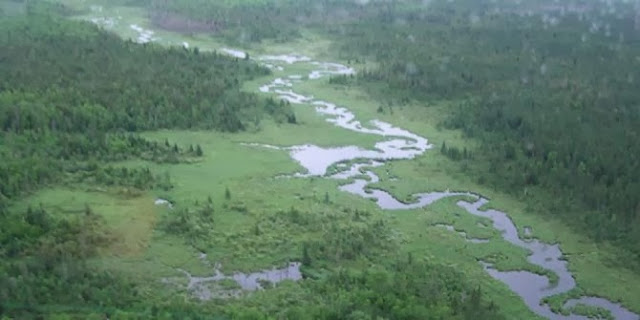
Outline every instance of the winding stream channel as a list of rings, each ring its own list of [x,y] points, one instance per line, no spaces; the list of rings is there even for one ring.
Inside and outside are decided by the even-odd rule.
[[[312,65],[314,70],[307,75],[293,75],[286,78],[278,78],[260,88],[260,92],[275,94],[293,104],[301,104],[314,107],[317,112],[325,116],[327,121],[347,130],[381,136],[381,141],[375,144],[375,149],[365,149],[355,146],[347,146],[332,148],[325,148],[310,144],[282,147],[263,145],[258,146],[286,151],[296,161],[304,168],[305,172],[296,173],[294,177],[324,177],[343,180],[354,179],[352,183],[340,186],[340,190],[375,201],[380,208],[386,210],[405,210],[425,207],[439,200],[450,197],[464,197],[476,200],[472,202],[459,200],[456,205],[473,215],[490,219],[493,223],[493,227],[501,232],[504,239],[514,245],[529,250],[528,262],[557,274],[558,284],[551,285],[548,277],[525,271],[497,271],[490,263],[479,261],[488,274],[506,284],[510,289],[521,297],[529,308],[538,315],[551,319],[588,319],[587,317],[575,314],[565,315],[554,313],[549,306],[543,302],[544,298],[567,292],[575,288],[576,283],[568,268],[559,245],[544,243],[536,239],[526,240],[520,238],[516,226],[506,213],[495,210],[481,210],[490,200],[471,192],[459,192],[443,191],[414,194],[415,202],[407,203],[401,202],[385,191],[371,188],[367,185],[380,181],[379,177],[369,168],[381,166],[387,161],[414,158],[432,148],[427,139],[388,123],[376,120],[364,124],[357,120],[354,114],[347,109],[326,101],[320,100],[294,92],[293,88],[296,83],[318,79],[330,75],[348,75],[356,73],[353,69],[337,63],[327,63],[315,61],[308,57],[298,55],[260,56],[259,61],[279,66],[278,70],[283,70],[288,65],[296,63],[306,63]],[[639,316],[620,305],[599,297],[582,297],[567,301],[563,307],[568,310],[579,304],[597,307],[608,310],[616,320],[638,320]],[[466,233],[460,232],[470,243],[485,243],[490,240],[467,238]],[[329,168],[335,165],[341,171],[328,175]],[[456,231],[452,226],[441,225],[451,231]],[[361,178],[364,174],[368,179]]]
[[[380,208],[386,210],[404,210],[422,208],[442,199],[452,197],[464,197],[475,201],[458,201],[456,205],[473,215],[490,219],[493,223],[493,227],[501,232],[504,239],[514,245],[529,250],[528,262],[557,274],[558,284],[551,285],[548,277],[525,271],[497,271],[490,263],[479,261],[490,276],[504,283],[514,292],[520,296],[528,307],[538,315],[551,319],[589,319],[584,316],[574,314],[564,315],[553,312],[542,299],[570,291],[576,287],[576,283],[568,267],[558,244],[547,244],[535,239],[525,240],[519,237],[517,227],[507,214],[502,211],[481,209],[489,200],[471,192],[461,192],[441,191],[415,194],[413,203],[401,202],[385,191],[371,188],[367,185],[380,181],[379,177],[369,169],[382,166],[386,161],[415,158],[433,147],[427,139],[388,123],[376,120],[363,124],[346,108],[294,92],[292,87],[303,81],[311,81],[332,75],[350,75],[355,73],[354,69],[338,63],[320,62],[303,55],[290,54],[262,56],[253,59],[275,71],[283,71],[292,64],[307,64],[312,70],[308,75],[290,75],[285,78],[278,78],[260,87],[258,91],[268,94],[274,94],[291,103],[314,107],[318,113],[326,116],[326,121],[350,131],[380,136],[382,140],[375,144],[375,149],[366,149],[356,146],[325,148],[310,144],[282,147],[265,145],[247,144],[252,147],[270,148],[285,151],[304,168],[305,172],[296,173],[293,177],[323,177],[342,180],[355,179],[352,183],[340,186],[340,190],[375,201]],[[249,291],[261,289],[264,281],[274,283],[286,280],[301,280],[300,263],[292,263],[280,269],[271,269],[249,274],[237,273],[226,277],[216,266],[211,277],[195,277],[184,270],[177,270],[188,277],[187,289],[203,300],[223,295],[238,296],[242,290]],[[583,297],[567,301],[564,306],[567,311],[579,304],[607,309],[616,320],[639,320],[640,316],[628,310],[621,305],[598,297]],[[153,31],[131,24],[130,29],[138,33],[137,42],[144,43],[158,40]],[[113,18],[98,16],[87,20],[107,28],[113,27],[122,17]],[[467,238],[466,233],[455,230],[453,226],[438,225],[460,234],[470,243],[485,243],[491,240]],[[246,52],[222,47],[221,52],[240,58],[246,57]],[[237,286],[231,289],[220,288],[219,283],[224,280],[235,282]],[[327,174],[331,166],[338,167],[339,173]],[[171,206],[166,200],[158,199],[155,204]],[[102,12],[102,6],[90,10],[95,13]],[[164,278],[163,282],[171,282],[176,279]],[[189,47],[188,42],[181,42],[180,46]]]

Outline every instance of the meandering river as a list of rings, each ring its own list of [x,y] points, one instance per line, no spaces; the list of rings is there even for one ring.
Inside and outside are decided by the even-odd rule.
[[[289,102],[315,108],[317,112],[325,116],[327,121],[346,130],[380,136],[380,140],[373,149],[366,149],[356,146],[325,148],[311,144],[283,147],[260,145],[253,146],[273,148],[286,152],[304,168],[304,172],[297,173],[294,177],[322,177],[345,180],[354,179],[352,183],[341,186],[340,190],[373,200],[384,210],[405,210],[425,207],[439,200],[450,197],[462,197],[476,199],[472,202],[460,200],[457,205],[472,215],[488,218],[493,222],[493,227],[500,230],[504,239],[514,245],[529,250],[528,262],[557,274],[558,284],[552,285],[547,277],[524,271],[501,272],[495,269],[488,262],[479,262],[489,275],[505,284],[514,292],[520,296],[528,307],[538,315],[551,319],[589,319],[583,316],[573,314],[565,315],[554,313],[542,300],[548,297],[567,292],[576,287],[576,283],[568,268],[559,245],[544,243],[538,240],[526,240],[519,237],[516,226],[505,212],[481,209],[489,200],[471,192],[437,191],[415,194],[413,203],[401,202],[385,191],[367,187],[371,184],[378,182],[380,178],[370,169],[383,165],[387,161],[413,158],[423,154],[432,148],[427,139],[386,122],[376,120],[363,124],[347,108],[293,91],[295,84],[304,81],[314,81],[330,75],[350,75],[355,73],[354,69],[338,63],[316,61],[309,57],[295,54],[259,56],[255,60],[276,71],[283,71],[292,64],[308,64],[312,71],[307,74],[292,75],[274,80],[260,87],[260,92],[274,94]],[[285,280],[300,280],[299,263],[293,263],[283,268],[266,270],[250,274],[236,273],[226,277],[215,268],[212,277],[195,277],[183,270],[189,281],[187,287],[201,299],[208,299],[221,292],[230,296],[236,295],[236,290],[256,290],[261,288],[260,282],[265,281],[274,283]],[[578,304],[599,307],[610,311],[615,318],[621,320],[639,320],[639,316],[620,305],[598,297],[583,297],[567,301],[564,307],[570,308]],[[115,18],[101,16],[102,6],[90,10],[97,15],[89,20],[106,28],[112,28],[122,17]],[[136,41],[142,43],[158,40],[153,31],[131,24],[130,29],[138,33]],[[221,290],[210,290],[207,286],[224,280],[234,281],[239,289]],[[441,225],[451,231],[459,232],[468,242],[482,244],[491,240],[468,238],[465,233],[456,231],[452,226]],[[221,52],[240,58],[246,58],[245,52],[222,47]],[[328,174],[329,168],[335,165],[340,170],[336,173]],[[156,204],[172,206],[167,200],[158,199]],[[188,41],[177,44],[189,48]]]
[[[260,92],[278,95],[281,99],[297,104],[313,107],[319,113],[325,116],[327,121],[346,130],[380,136],[381,140],[371,149],[366,149],[356,146],[349,146],[326,148],[310,144],[282,147],[261,145],[262,147],[275,148],[288,152],[293,160],[297,161],[306,170],[293,176],[298,177],[322,177],[345,180],[354,179],[352,183],[341,186],[340,190],[365,198],[374,200],[381,209],[390,210],[405,210],[425,207],[439,200],[450,197],[463,197],[476,199],[472,202],[460,201],[456,204],[470,214],[490,219],[494,228],[500,231],[504,239],[514,245],[529,250],[528,262],[557,274],[558,283],[551,286],[548,277],[524,271],[514,271],[504,272],[496,270],[490,263],[479,262],[489,275],[503,282],[513,291],[521,297],[529,308],[538,315],[551,319],[588,319],[587,317],[575,314],[565,315],[554,313],[548,305],[542,302],[544,298],[567,292],[576,287],[576,282],[568,268],[567,263],[558,244],[547,244],[536,239],[526,240],[519,237],[517,228],[506,212],[480,209],[490,201],[472,192],[436,191],[412,195],[417,200],[411,203],[401,202],[386,191],[371,188],[367,186],[381,180],[370,168],[381,166],[387,161],[403,159],[411,159],[428,151],[432,146],[427,139],[418,135],[388,123],[376,120],[366,123],[361,123],[354,114],[344,107],[338,106],[333,103],[297,93],[293,90],[298,82],[311,81],[332,75],[348,75],[356,73],[352,68],[336,63],[319,62],[307,57],[298,55],[260,56],[259,61],[280,67],[279,70],[285,70],[288,64],[305,63],[312,65],[314,70],[305,75],[296,75],[276,79],[260,88]],[[628,310],[621,305],[599,297],[582,297],[567,301],[564,307],[568,309],[578,304],[597,307],[608,310],[617,320],[638,320],[640,316]],[[467,238],[465,233],[460,233],[471,243],[485,243],[491,240]],[[329,168],[336,165],[340,172],[328,175]],[[455,231],[453,227],[444,225],[448,230]],[[369,178],[363,179],[363,175]]]

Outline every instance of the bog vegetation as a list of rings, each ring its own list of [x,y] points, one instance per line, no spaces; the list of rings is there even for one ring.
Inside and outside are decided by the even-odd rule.
[[[219,304],[200,304],[177,297],[167,300],[157,299],[140,289],[140,283],[116,272],[101,269],[90,262],[118,240],[101,215],[88,205],[83,210],[63,215],[52,213],[44,205],[15,206],[16,201],[44,188],[62,185],[79,190],[117,190],[121,197],[134,197],[150,189],[169,190],[173,187],[170,175],[143,167],[117,166],[124,160],[143,160],[147,163],[196,163],[205,153],[200,145],[179,145],[169,141],[150,141],[137,134],[142,131],[165,129],[215,130],[230,132],[259,129],[260,118],[269,117],[276,122],[296,123],[295,117],[288,103],[262,98],[238,90],[244,81],[269,74],[268,70],[248,61],[182,48],[164,48],[150,44],[142,45],[123,40],[88,23],[69,21],[57,15],[60,11],[29,3],[25,15],[0,17],[0,156],[0,309],[0,315],[16,319],[45,318],[184,319],[216,318],[265,319],[273,315],[273,306],[263,302],[256,307],[242,301]],[[293,208],[285,222],[319,235],[300,245],[300,257],[304,262],[306,281],[299,287],[302,297],[295,306],[285,306],[276,312],[283,318],[313,319],[415,318],[496,319],[500,317],[496,305],[483,299],[481,291],[452,268],[432,264],[410,257],[380,258],[392,255],[397,241],[384,220],[376,220],[365,213],[347,210],[333,213],[297,212]],[[180,208],[162,217],[157,226],[159,232],[180,238],[189,245],[197,245],[210,240],[216,223],[216,214],[210,197],[204,204]],[[244,206],[230,206],[229,210],[247,212]],[[231,190],[225,189],[225,200],[232,201]],[[309,223],[314,219],[322,221],[322,226]],[[256,225],[254,235],[259,236],[262,230]],[[349,265],[372,266],[350,269]]]
[[[171,175],[148,168],[157,164],[197,164],[206,154],[201,145],[144,139],[141,132],[165,129],[212,130],[230,134],[260,129],[262,120],[292,126],[297,120],[289,103],[241,91],[243,83],[272,73],[254,62],[190,48],[133,43],[87,23],[65,19],[71,8],[32,2],[17,11],[21,1],[0,1],[0,142],[0,315],[17,319],[44,318],[185,319],[274,319],[502,319],[503,313],[464,272],[398,251],[403,241],[387,221],[365,211],[334,205],[326,192],[322,203],[327,210],[304,211],[294,208],[265,213],[246,236],[256,243],[268,228],[274,233],[297,232],[297,260],[303,263],[304,280],[276,293],[204,305],[178,295],[166,298],[150,293],[144,285],[114,271],[106,271],[90,263],[116,240],[102,216],[89,206],[74,214],[60,217],[41,205],[15,206],[18,201],[46,187],[61,186],[81,189],[118,190],[119,195],[129,199],[149,190],[169,191],[174,187]],[[602,4],[593,4],[592,13],[529,15],[526,10],[542,11],[551,1],[539,1],[539,6],[515,7],[502,2],[466,0],[433,0],[424,11],[424,1],[289,1],[129,0],[117,2],[144,9],[154,27],[189,35],[205,33],[232,44],[254,46],[269,41],[281,43],[299,38],[306,28],[333,39],[335,53],[362,70],[356,77],[331,77],[330,85],[361,87],[379,99],[378,113],[415,102],[425,106],[447,100],[452,105],[442,127],[461,130],[481,146],[472,150],[443,143],[439,150],[480,182],[516,196],[540,213],[558,217],[595,241],[614,243],[620,251],[616,264],[640,272],[640,146],[637,142],[640,117],[638,82],[640,45],[634,10],[621,3],[615,12],[599,14]],[[236,203],[235,195],[226,187],[222,207],[209,198],[159,215],[156,231],[197,249],[217,241],[215,232],[223,210],[245,217],[251,209]],[[138,160],[150,166],[122,166],[124,160]]]

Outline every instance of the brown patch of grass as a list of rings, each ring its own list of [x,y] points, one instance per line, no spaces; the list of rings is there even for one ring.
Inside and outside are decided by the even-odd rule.
[[[119,211],[117,214],[120,218],[109,224],[114,237],[114,241],[105,254],[121,257],[125,257],[140,256],[149,245],[156,221],[156,208],[152,199],[147,196],[142,196],[131,199],[121,201],[115,209]]]

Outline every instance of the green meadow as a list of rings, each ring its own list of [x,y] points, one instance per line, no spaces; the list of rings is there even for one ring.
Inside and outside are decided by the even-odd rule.
[[[435,102],[427,107],[412,105],[401,106],[397,105],[380,113],[376,111],[381,102],[368,97],[366,93],[356,88],[331,85],[327,81],[309,82],[303,84],[301,92],[313,92],[315,97],[330,99],[339,105],[346,106],[357,115],[359,119],[380,119],[428,138],[434,148],[418,158],[411,160],[393,161],[382,167],[372,169],[382,178],[380,182],[369,187],[388,191],[398,199],[410,201],[412,194],[424,192],[448,190],[457,191],[470,191],[483,195],[491,200],[485,208],[495,209],[508,213],[524,237],[524,227],[532,227],[532,236],[550,243],[560,243],[580,289],[590,295],[603,296],[617,301],[621,301],[633,308],[639,308],[635,301],[640,301],[640,291],[633,289],[640,285],[640,277],[629,270],[613,266],[612,259],[615,259],[615,250],[612,246],[594,243],[569,228],[558,220],[550,219],[535,213],[539,208],[525,206],[518,199],[478,183],[477,179],[465,171],[464,164],[454,162],[439,152],[443,142],[450,146],[472,150],[479,146],[473,140],[465,139],[462,132],[440,128],[450,102]],[[390,177],[402,177],[394,182]],[[465,228],[461,231],[471,232]],[[622,291],[619,286],[626,287]],[[603,273],[602,270],[611,270]]]

